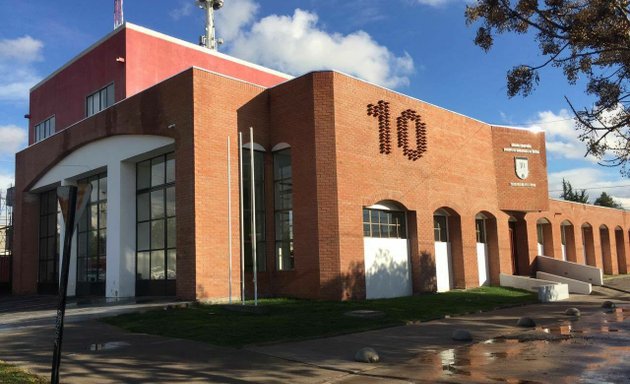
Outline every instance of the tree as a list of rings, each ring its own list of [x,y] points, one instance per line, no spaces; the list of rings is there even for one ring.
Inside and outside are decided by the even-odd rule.
[[[585,189],[577,190],[574,191],[571,183],[563,178],[562,182],[563,190],[562,194],[559,196],[564,200],[577,202],[586,204],[588,203],[589,195],[587,194]]]
[[[617,202],[609,195],[605,192],[602,192],[600,196],[595,200],[594,204],[596,205],[614,208],[622,208],[621,204]]]
[[[540,81],[538,70],[545,66],[561,67],[569,83],[574,84],[582,74],[587,80],[586,93],[596,97],[595,106],[578,110],[567,100],[576,118],[576,127],[580,133],[579,137],[586,145],[586,155],[591,154],[597,157],[604,166],[619,166],[623,175],[630,176],[630,74],[630,0],[477,0],[476,4],[467,6],[466,13],[467,24],[481,22],[474,43],[487,52],[492,46],[496,35],[507,33],[525,34],[533,31],[544,60],[537,65],[522,64],[514,67],[507,73],[507,91],[509,98],[519,94],[527,97]]]

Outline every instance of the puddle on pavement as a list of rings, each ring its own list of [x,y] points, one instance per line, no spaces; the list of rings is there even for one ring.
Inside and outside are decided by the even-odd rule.
[[[543,327],[521,332],[528,337],[503,337],[441,351],[433,351],[422,353],[409,362],[410,377],[437,382],[461,383],[474,382],[502,382],[523,384],[554,383],[575,383],[630,382],[630,322],[626,321],[630,315],[629,308],[617,308],[609,313],[600,312],[577,319],[565,320],[556,325]]]
[[[91,344],[89,350],[93,352],[100,351],[104,351],[113,350],[128,346],[131,345],[127,342],[119,341],[115,341],[111,342],[99,343]]]

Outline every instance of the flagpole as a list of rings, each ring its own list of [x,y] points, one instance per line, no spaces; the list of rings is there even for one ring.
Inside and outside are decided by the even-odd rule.
[[[229,275],[228,279],[229,289],[229,303],[232,304],[232,211],[231,188],[231,166],[230,135],[227,138],[227,170],[228,192],[228,243],[229,271],[228,270]]]
[[[257,272],[257,253],[256,244],[257,240],[256,235],[256,204],[255,199],[256,195],[255,188],[255,179],[254,156],[254,148],[253,127],[250,127],[250,161],[251,183],[251,213],[252,219],[251,223],[252,227],[251,231],[252,237],[252,245],[253,267],[254,296],[254,303],[257,307],[258,299]]]
[[[244,215],[243,184],[243,145],[242,132],[239,132],[239,189],[240,209],[240,213],[239,217],[240,221],[241,244],[240,248],[241,254],[241,297],[242,305],[245,305],[245,262],[244,235],[245,237],[244,229]]]

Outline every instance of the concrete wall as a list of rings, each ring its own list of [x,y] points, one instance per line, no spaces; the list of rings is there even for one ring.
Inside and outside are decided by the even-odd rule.
[[[584,294],[589,295],[592,291],[592,284],[585,282],[573,279],[555,275],[549,273],[538,271],[536,274],[536,278],[539,279],[557,282],[567,284],[569,288],[570,293]]]
[[[603,285],[603,276],[602,271],[600,268],[588,266],[580,264],[542,256],[538,256],[536,260],[537,262],[537,269],[540,271],[563,277],[586,282],[596,285]]]

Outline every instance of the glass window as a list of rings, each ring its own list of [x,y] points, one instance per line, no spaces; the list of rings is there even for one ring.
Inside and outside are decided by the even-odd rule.
[[[437,242],[447,242],[449,241],[448,237],[447,216],[441,215],[434,215],[434,240]]]
[[[293,247],[293,222],[292,199],[292,180],[291,149],[288,148],[280,151],[274,152],[274,176],[275,226],[276,232],[275,236],[276,262],[278,270],[291,270],[295,267]]]
[[[264,152],[254,151],[254,172],[256,212],[256,249],[257,271],[261,272],[266,270],[266,252],[265,254],[266,240],[264,186]],[[244,205],[245,243],[245,265],[246,271],[253,271],[253,255],[251,229],[252,212],[251,195],[251,171],[250,162],[251,156],[250,149],[243,148],[243,201]]]
[[[114,90],[114,85],[113,83],[86,97],[86,116],[89,117],[105,109],[114,104],[115,99]]]
[[[35,142],[38,142],[52,135],[55,131],[55,115],[49,118],[38,124],[34,126],[35,138]]]
[[[136,169],[137,175],[137,197],[136,201],[137,213],[137,245],[137,271],[136,275],[138,280],[176,280],[176,195],[174,174],[175,164],[174,153],[170,153],[137,163]]]
[[[77,261],[77,282],[101,283],[105,281],[107,252],[106,241],[107,219],[107,179],[106,172],[77,181],[79,185],[91,184],[92,188],[89,201],[85,211],[80,219],[77,234],[77,244],[78,248]]]
[[[477,243],[486,243],[486,229],[485,220],[483,219],[476,219],[476,233]]]
[[[387,211],[368,208],[363,208],[363,227],[364,237],[383,238],[407,238],[405,212],[399,211]]]
[[[57,198],[56,189],[40,194],[40,201],[39,250],[38,254],[39,258],[39,271],[38,282],[48,284],[58,284],[58,273],[59,247],[57,219],[59,210],[57,202]]]
[[[543,237],[544,239],[543,230],[543,225],[545,224],[537,224],[537,241],[539,244],[543,244]]]

